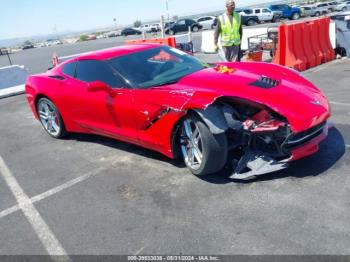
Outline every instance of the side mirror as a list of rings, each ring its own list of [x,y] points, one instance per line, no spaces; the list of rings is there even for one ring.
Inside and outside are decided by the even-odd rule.
[[[110,89],[109,85],[108,85],[105,83],[101,81],[93,81],[88,84],[88,91],[92,92],[101,91],[109,91]]]

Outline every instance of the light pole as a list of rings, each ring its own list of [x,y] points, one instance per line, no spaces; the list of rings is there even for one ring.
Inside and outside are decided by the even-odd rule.
[[[168,0],[166,0],[166,5],[167,19],[168,24],[170,21],[169,8]]]
[[[117,30],[117,27],[116,18],[113,18],[114,26],[115,24],[115,29],[113,30]]]
[[[56,39],[60,39],[58,37],[58,32],[57,27],[58,26],[54,25],[53,30],[53,32],[56,37]]]

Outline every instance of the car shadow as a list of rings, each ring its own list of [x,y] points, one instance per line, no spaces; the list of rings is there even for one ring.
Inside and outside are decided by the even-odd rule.
[[[289,167],[283,170],[258,176],[255,178],[247,180],[241,180],[229,178],[232,173],[232,168],[228,167],[217,173],[204,176],[198,176],[198,178],[209,183],[218,184],[236,183],[239,184],[247,184],[264,181],[280,179],[288,177],[300,178],[320,175],[335,165],[342,157],[345,153],[345,144],[343,136],[339,129],[350,130],[350,125],[337,125],[337,127],[332,127],[329,131],[328,137],[323,141],[321,142],[319,151],[313,155],[291,163]],[[178,168],[186,168],[186,167],[182,160],[178,160],[170,159],[159,153],[136,145],[97,135],[88,134],[72,133],[65,140],[73,140],[91,143],[96,143],[130,153],[135,154],[159,161],[169,163]],[[187,175],[191,175],[189,171]]]
[[[338,129],[349,130],[349,125],[337,125],[337,127],[332,127],[329,131],[328,137],[320,143],[320,147],[318,152],[310,156],[291,163],[289,167],[279,171],[258,176],[248,180],[239,180],[230,178],[233,169],[226,169],[213,175],[204,176],[199,178],[210,183],[219,184],[236,183],[243,184],[247,184],[264,181],[280,179],[288,177],[301,178],[320,175],[335,165],[342,157],[345,153],[345,144],[343,136]]]
[[[125,152],[142,156],[159,161],[169,163],[175,166],[175,167],[184,168],[187,166],[181,160],[171,159],[158,152],[136,145],[118,140],[98,135],[90,134],[76,133],[72,133],[63,139],[68,140],[73,140],[83,142],[92,143],[96,143],[102,145],[119,150],[125,151]]]

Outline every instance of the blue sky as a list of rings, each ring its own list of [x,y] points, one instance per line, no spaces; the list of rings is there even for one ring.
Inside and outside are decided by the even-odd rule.
[[[124,25],[133,23],[137,19],[144,21],[158,19],[162,14],[167,17],[166,6],[166,0],[9,0],[7,1],[1,1],[0,22],[0,39],[4,39],[18,37],[27,37],[35,35],[48,34],[58,32],[85,30],[110,26],[114,24],[113,19],[115,17],[118,25]],[[173,15],[185,15],[223,9],[225,4],[225,0],[168,0],[170,17]],[[264,2],[263,0],[236,0],[237,6],[247,5]]]

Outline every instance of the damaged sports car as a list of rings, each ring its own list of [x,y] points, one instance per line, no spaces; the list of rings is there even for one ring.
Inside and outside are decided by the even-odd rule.
[[[288,163],[315,153],[321,141],[326,138],[328,131],[327,120],[330,116],[330,108],[326,98],[316,87],[297,72],[277,65],[264,63],[220,63],[210,66],[183,52],[176,49],[155,44],[139,44],[119,47],[83,54],[63,62],[45,73],[31,76],[26,81],[26,95],[32,111],[49,135],[55,138],[60,138],[71,132],[89,133],[101,135],[136,144],[159,152],[171,158],[183,158],[186,165],[192,173],[199,176],[214,173],[226,168],[232,168],[232,178],[244,179],[286,168]]]

